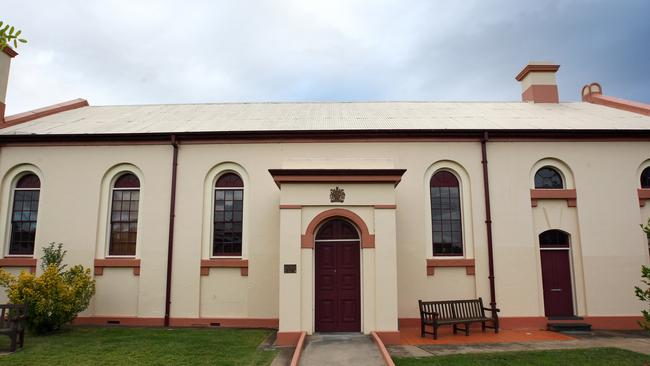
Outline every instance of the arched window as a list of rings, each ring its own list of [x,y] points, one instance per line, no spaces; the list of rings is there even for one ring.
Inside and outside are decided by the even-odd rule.
[[[12,214],[11,219],[11,233],[9,251],[9,255],[33,255],[40,193],[40,180],[34,173],[29,173],[22,176],[16,183],[14,188]]]
[[[568,248],[570,244],[569,234],[563,231],[559,230],[547,230],[539,235],[540,248]]]
[[[137,176],[131,173],[125,173],[118,177],[115,181],[112,189],[110,239],[109,250],[109,256],[135,256],[136,251],[140,190],[140,182]]]
[[[536,189],[563,189],[564,187],[563,180],[561,175],[556,169],[547,166],[543,167],[536,172],[534,180]]]
[[[650,189],[650,166],[648,167],[647,167],[642,171],[640,180],[641,182],[641,188]]]
[[[215,185],[214,204],[214,210],[213,243],[212,256],[242,256],[242,250],[243,201],[243,193],[244,185],[242,180],[236,173],[226,173],[218,178]]]
[[[433,255],[438,256],[463,256],[463,250],[460,196],[460,189],[459,182],[455,175],[447,171],[439,171],[433,175],[430,182],[432,225],[433,249]]]

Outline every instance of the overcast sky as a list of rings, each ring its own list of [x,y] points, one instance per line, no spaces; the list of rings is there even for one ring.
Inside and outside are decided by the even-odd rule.
[[[650,1],[520,1],[406,1],[303,0],[287,1],[134,1],[21,1],[6,5],[1,19],[22,29],[29,43],[18,48],[19,55],[12,62],[6,109],[11,114],[79,97],[88,99],[91,105],[268,101],[369,101],[378,100],[505,101],[520,100],[521,89],[514,77],[529,60],[550,60],[561,64],[558,77],[561,100],[578,100],[581,86],[594,80],[601,83],[606,94],[650,103]]]

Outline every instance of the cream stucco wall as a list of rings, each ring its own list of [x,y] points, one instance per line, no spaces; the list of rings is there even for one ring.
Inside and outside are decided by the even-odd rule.
[[[323,203],[334,185],[345,188],[347,195],[345,205],[352,208],[376,236],[376,249],[362,252],[364,276],[376,284],[363,287],[364,330],[395,330],[397,318],[417,318],[417,299],[489,298],[488,269],[480,143],[476,142],[411,142],[183,144],[179,146],[176,221],[174,240],[171,318],[237,318],[280,319],[280,329],[309,329],[312,314],[299,309],[309,307],[313,255],[304,250],[281,250],[282,246],[300,243],[300,236],[313,216],[332,205]],[[639,166],[649,159],[650,143],[638,142],[488,142],[497,301],[503,316],[544,316],[537,235],[545,229],[559,228],[571,233],[577,311],[579,315],[636,316],[641,308],[630,290],[639,282],[639,266],[650,263],[646,243],[637,225],[650,216],[649,205],[640,209],[637,196]],[[49,241],[63,242],[68,250],[67,262],[92,267],[95,258],[103,258],[97,246],[102,237],[105,193],[102,187],[104,176],[115,166],[128,163],[138,168],[142,175],[141,217],[138,233],[138,253],[142,268],[138,277],[128,268],[108,268],[98,278],[97,295],[84,316],[133,316],[151,318],[164,316],[165,279],[172,151],[170,146],[140,145],[136,146],[79,146],[1,147],[0,152],[0,174],[2,181],[0,204],[0,234],[3,256],[7,253],[8,206],[12,176],[29,163],[42,174],[36,256]],[[209,276],[200,276],[200,260],[209,257],[210,229],[210,204],[206,204],[212,179],[223,170],[236,170],[246,182],[245,200],[244,259],[249,260],[249,276],[241,276],[236,268],[211,268]],[[439,168],[451,169],[460,177],[462,188],[465,258],[475,259],[476,275],[467,275],[464,268],[436,268],[434,276],[427,276],[425,259],[431,259],[428,177]],[[277,188],[267,169],[294,166],[312,158],[318,168],[339,168],[332,161],[368,159],[372,168],[390,161],[394,167],[407,170],[398,186],[338,184],[305,185],[295,190]],[[541,201],[535,209],[530,203],[531,171],[537,162],[546,158],[558,159],[569,167],[577,194],[577,207],[569,208],[564,201]],[[281,263],[298,263],[298,274],[281,280]],[[371,205],[396,205],[396,210],[376,210]],[[304,205],[301,209],[279,209],[279,204]],[[396,261],[392,272],[390,261]]]

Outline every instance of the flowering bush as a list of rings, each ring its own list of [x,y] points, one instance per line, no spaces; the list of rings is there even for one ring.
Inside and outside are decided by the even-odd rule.
[[[642,282],[648,287],[644,289],[635,285],[635,294],[638,299],[646,303],[650,304],[650,267],[646,266],[642,266],[641,270],[643,279]],[[639,322],[642,328],[647,329],[645,330],[650,331],[650,310],[644,309],[642,312],[644,320]],[[650,218],[645,225],[641,225],[642,230],[646,233],[650,245]]]
[[[8,297],[11,303],[29,305],[27,325],[35,333],[45,333],[59,329],[63,325],[73,320],[79,313],[87,308],[91,299],[95,292],[95,284],[89,270],[80,265],[75,265],[64,271],[65,266],[61,266],[61,261],[65,253],[59,243],[58,248],[52,242],[49,247],[45,248],[42,266],[43,273],[39,276],[24,271],[16,277],[1,269],[0,270],[0,285],[6,287]],[[56,259],[51,261],[48,257]]]

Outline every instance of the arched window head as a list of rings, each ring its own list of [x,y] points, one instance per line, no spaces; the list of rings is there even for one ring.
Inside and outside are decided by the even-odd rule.
[[[563,189],[564,187],[563,180],[561,174],[554,168],[546,166],[541,168],[536,172],[534,180],[535,180],[535,189]]]
[[[215,186],[218,188],[242,188],[244,185],[242,180],[237,174],[231,173],[226,173],[219,177],[216,182]]]
[[[641,188],[650,189],[650,166],[648,167],[647,167],[642,171],[640,179],[641,183]]]
[[[215,184],[214,202],[213,231],[213,241],[212,256],[242,256],[243,209],[243,191],[244,185],[241,177],[234,173],[225,173],[218,178]]]
[[[140,189],[140,182],[137,176],[131,173],[124,173],[117,178],[114,183],[112,189],[110,237],[109,249],[108,256],[135,256],[137,239]]]
[[[39,200],[40,196],[40,179],[34,173],[28,173],[19,178],[14,187],[11,222],[11,233],[9,251],[9,255],[33,255],[37,222]]]
[[[439,171],[432,176],[430,183],[433,250],[433,255],[438,256],[463,256],[463,251],[462,230],[460,196],[460,185],[458,179],[453,173],[446,171]]]
[[[320,227],[316,235],[315,240],[359,240],[359,234],[356,228],[349,221],[342,219],[333,219],[328,221]]]
[[[570,244],[570,239],[569,234],[563,231],[559,230],[547,230],[539,235],[540,248],[568,248]]]

